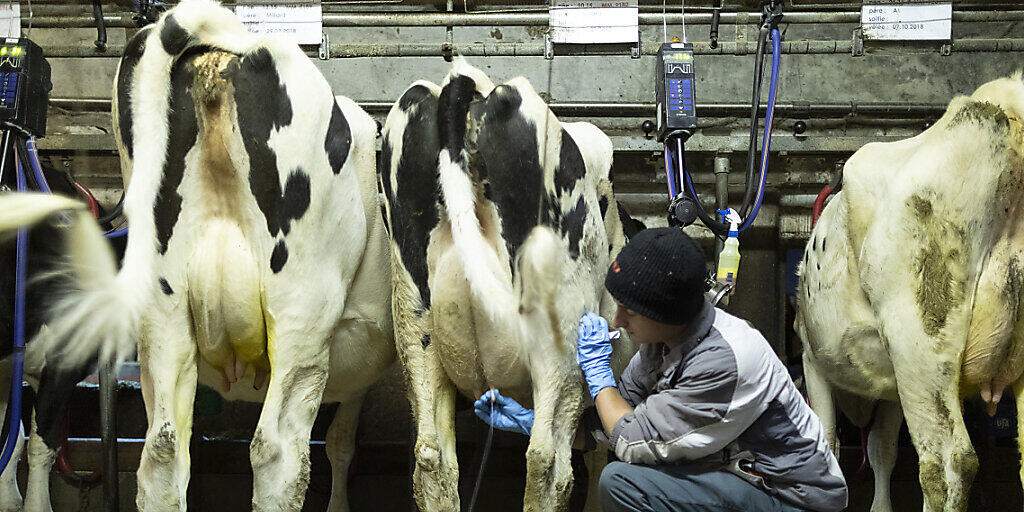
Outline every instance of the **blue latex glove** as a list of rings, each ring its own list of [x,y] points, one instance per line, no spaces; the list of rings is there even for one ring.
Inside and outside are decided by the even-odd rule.
[[[474,411],[477,416],[486,423],[502,430],[520,433],[529,436],[534,422],[534,411],[523,407],[513,399],[501,395],[496,389],[484,393],[474,404]],[[491,396],[493,392],[493,402]]]
[[[591,313],[586,313],[581,318],[578,331],[577,360],[585,376],[590,393],[594,398],[604,387],[617,387],[610,365],[610,357],[612,353],[611,338],[606,320],[598,315]]]

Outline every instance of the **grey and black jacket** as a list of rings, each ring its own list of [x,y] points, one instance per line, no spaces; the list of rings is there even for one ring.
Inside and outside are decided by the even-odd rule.
[[[797,506],[823,512],[839,511],[847,506],[847,486],[837,461],[830,450],[820,421],[802,398],[785,368],[763,336],[742,320],[707,304],[683,337],[682,343],[666,353],[662,344],[644,345],[631,361],[619,380],[619,392],[635,410],[618,420],[608,440],[619,459],[625,462],[650,465],[681,462],[706,458],[729,447],[753,454],[752,473],[762,476],[770,492]]]

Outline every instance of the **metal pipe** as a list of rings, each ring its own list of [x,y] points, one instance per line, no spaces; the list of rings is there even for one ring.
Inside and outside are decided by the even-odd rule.
[[[714,161],[715,191],[716,191],[716,210],[722,210],[728,208],[728,182],[730,167],[730,160],[728,154],[716,154]],[[721,253],[724,246],[724,242],[716,237],[716,256]]]
[[[117,381],[113,363],[102,365],[99,374],[99,396],[101,432],[103,452],[103,477],[104,510],[108,512],[119,512],[119,477],[117,455],[116,412]]]
[[[811,208],[817,198],[817,194],[787,194],[780,197],[780,207],[806,208]]]
[[[445,43],[439,43],[330,44],[331,57],[347,58],[386,57],[443,57]],[[501,43],[454,43],[450,53],[466,56],[544,56],[544,46],[543,42]],[[852,54],[853,40],[804,40],[784,42],[781,46],[782,54]],[[953,52],[989,52],[1024,51],[1024,38],[1005,39],[961,39],[953,42]],[[43,47],[44,54],[51,58],[74,57],[118,57],[123,53],[124,45],[109,45],[104,52],[93,47],[57,45]],[[721,42],[716,49],[711,49],[709,42],[693,42],[695,54],[751,55],[757,50],[752,43]],[[577,45],[560,48],[558,54],[562,56],[622,55],[621,47],[610,47],[606,45]],[[642,55],[655,55],[661,43],[650,42],[642,44]],[[316,49],[309,49],[305,53],[313,58],[319,54]]]
[[[425,13],[377,12],[373,13],[323,13],[322,18],[324,27],[391,27],[424,26],[442,27],[451,26],[549,26],[548,12],[508,13]],[[794,12],[785,14],[785,22],[791,24],[810,24],[859,23],[862,15],[858,12]],[[1024,10],[1008,11],[955,11],[952,19],[956,22],[981,22],[1024,21]],[[41,28],[83,28],[96,26],[92,17],[83,16],[38,16],[33,19],[33,26]],[[723,24],[757,24],[761,18],[759,13],[722,13],[719,22]],[[135,27],[130,12],[104,15],[104,22],[111,27]],[[689,25],[711,25],[713,13],[687,13],[684,22]],[[638,20],[641,25],[662,25],[661,13],[639,13]],[[665,15],[665,23],[679,25],[685,16],[677,12]]]
[[[92,28],[96,26],[95,19],[90,16],[52,16],[40,17],[38,16],[33,18],[33,28]],[[106,27],[119,27],[121,28],[138,26],[132,20],[130,15],[118,15],[104,14],[103,19]]]
[[[844,117],[855,115],[902,118],[911,117],[939,117],[945,112],[947,104],[908,103],[778,103],[774,109],[779,116]],[[646,117],[655,115],[654,103],[555,102],[548,105],[556,115],[570,117]],[[107,111],[111,110],[111,101],[105,98],[77,98],[55,97],[50,99],[50,106],[72,110]],[[704,117],[732,117],[746,115],[750,105],[735,103],[697,103],[696,108]],[[385,114],[392,108],[394,102],[378,101],[358,101],[359,106],[371,114]]]

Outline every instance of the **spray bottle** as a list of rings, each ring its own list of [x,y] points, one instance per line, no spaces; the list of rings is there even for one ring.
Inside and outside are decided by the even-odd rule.
[[[740,259],[738,235],[739,231],[738,227],[741,222],[739,215],[734,209],[718,210],[718,212],[723,215],[724,221],[728,222],[730,226],[727,239],[719,256],[717,268],[717,282],[724,285],[731,285],[734,293]]]

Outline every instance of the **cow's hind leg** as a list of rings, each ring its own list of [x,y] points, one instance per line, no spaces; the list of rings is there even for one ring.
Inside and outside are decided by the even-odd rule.
[[[309,443],[312,425],[319,407],[328,375],[330,349],[327,344],[329,337],[328,327],[322,323],[318,326],[307,325],[298,314],[292,322],[278,321],[268,333],[268,352],[270,356],[271,376],[262,412],[250,446],[250,458],[254,474],[253,508],[255,512],[299,511],[302,507],[309,478]]]
[[[396,339],[406,375],[409,399],[412,406],[416,432],[414,453],[416,462],[413,477],[413,491],[417,505],[423,511],[454,512],[459,510],[458,480],[459,472],[455,448],[454,412],[455,388],[443,371],[436,348],[430,345],[422,346],[430,341],[425,333],[421,336],[402,336],[401,327],[396,332]]]
[[[559,321],[557,313],[550,304],[538,304],[537,307],[524,309],[522,335],[532,341],[528,350],[528,366],[532,380],[535,415],[527,456],[527,476],[524,500],[524,512],[548,512],[565,510],[572,487],[571,448],[582,406],[582,390],[579,371],[569,339],[575,341],[578,321],[566,322]],[[567,306],[569,302],[568,297],[563,297]]]
[[[359,395],[339,404],[326,435],[326,452],[331,464],[332,472],[332,483],[330,500],[328,511],[333,512],[347,512],[349,508],[347,494],[348,469],[355,453],[356,428],[358,424],[358,417],[364,395]]]
[[[1022,485],[1024,485],[1024,376],[1013,385],[1017,412],[1017,436],[1018,450],[1021,460],[1019,475]]]
[[[890,494],[890,481],[897,457],[899,432],[903,421],[902,409],[899,402],[881,400],[878,404],[868,438],[868,457],[874,476],[874,494],[871,507],[871,512],[892,512],[892,506]]]
[[[28,442],[28,458],[29,470],[24,507],[25,512],[52,512],[52,506],[50,496],[50,478],[52,467],[56,457],[56,450],[48,445],[40,434],[36,418],[33,417],[31,431]]]
[[[22,498],[18,488],[16,479],[17,465],[23,446],[23,433],[19,423],[18,436],[14,452],[8,465],[0,475],[0,512],[16,512],[21,510],[22,504]],[[6,421],[6,406],[9,395],[11,376],[10,378],[11,365],[4,361],[0,366],[0,421]]]
[[[190,322],[182,304],[168,301],[156,301],[150,318],[160,318],[160,322],[144,322],[138,353],[142,390],[148,421],[146,437],[137,473],[138,491],[136,499],[138,510],[142,512],[161,511],[186,511],[187,507],[186,495],[190,474],[189,448],[193,418],[192,414],[197,382],[197,348],[190,334]]]
[[[416,437],[414,447],[413,492],[415,501],[420,510],[435,512],[456,512],[460,510],[458,487],[459,471],[455,448],[454,413],[455,387],[444,372],[437,347],[431,340],[431,328],[433,324],[433,314],[398,255],[398,248],[392,245],[393,286],[392,291],[396,349],[406,378],[407,395],[412,409]]]
[[[961,512],[966,510],[970,487],[979,464],[964,424],[958,390],[959,352],[948,357],[934,352],[929,345],[937,341],[922,336],[923,343],[915,343],[913,339],[904,338],[902,343],[890,343],[900,400],[910,433],[919,456],[919,478],[923,493],[925,510],[929,512]]]
[[[836,430],[836,412],[831,387],[822,375],[813,358],[805,351],[802,356],[805,381],[809,404],[821,421],[826,438],[833,453],[838,457],[839,451],[839,445]]]
[[[542,361],[533,360],[531,367],[534,391],[535,420],[527,453],[527,478],[524,499],[524,511],[535,512],[562,511],[566,508],[573,482],[571,463],[571,447],[582,403],[582,391],[576,374],[558,358]]]

